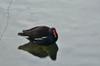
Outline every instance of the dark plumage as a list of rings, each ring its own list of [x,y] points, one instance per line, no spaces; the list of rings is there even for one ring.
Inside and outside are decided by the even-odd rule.
[[[27,30],[23,30],[23,32],[22,33],[18,33],[18,35],[23,36],[28,36],[28,38],[26,39],[31,40],[29,41],[35,43],[40,44],[51,44],[56,42],[58,38],[58,35],[55,28],[51,28],[46,26],[38,26]]]

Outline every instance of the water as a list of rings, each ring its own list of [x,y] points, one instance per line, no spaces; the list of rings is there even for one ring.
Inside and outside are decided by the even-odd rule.
[[[10,15],[9,16],[9,22],[8,27],[1,41],[0,42],[0,65],[5,66],[41,66],[39,65],[44,66],[100,66],[100,44],[100,29],[99,31],[100,25],[100,16],[99,18],[100,12],[100,1],[98,0],[13,0],[13,2],[9,10]],[[44,25],[57,27],[56,28],[59,34],[59,39],[57,42],[58,47],[59,45],[59,49],[56,61],[52,61],[49,57],[41,59],[28,53],[24,51],[19,50],[16,48],[21,45],[28,42],[25,38],[21,37],[20,37],[16,34],[24,29],[27,29],[38,25]],[[9,4],[10,0],[0,0],[0,36],[3,30],[6,25],[7,19],[7,8]]]

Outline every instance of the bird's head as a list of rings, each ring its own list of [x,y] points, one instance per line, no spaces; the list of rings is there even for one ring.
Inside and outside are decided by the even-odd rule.
[[[58,39],[58,34],[55,28],[53,27],[49,29],[51,30],[50,31],[51,33],[54,37],[54,38]]]

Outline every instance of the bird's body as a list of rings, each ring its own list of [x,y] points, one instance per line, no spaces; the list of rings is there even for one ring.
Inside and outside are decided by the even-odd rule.
[[[23,30],[23,32],[22,33],[18,33],[18,35],[24,36],[28,36],[28,38],[27,39],[31,42],[38,44],[51,44],[56,42],[58,38],[58,35],[55,28],[51,28],[46,26],[38,26],[27,30]]]

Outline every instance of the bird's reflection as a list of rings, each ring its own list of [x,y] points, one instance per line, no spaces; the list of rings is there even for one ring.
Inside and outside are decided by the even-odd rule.
[[[45,45],[33,44],[32,42],[28,42],[30,43],[27,43],[18,47],[18,49],[20,49],[26,51],[35,56],[42,58],[44,58],[48,56],[53,60],[56,60],[57,53],[58,51],[58,47],[56,43],[55,44]]]

